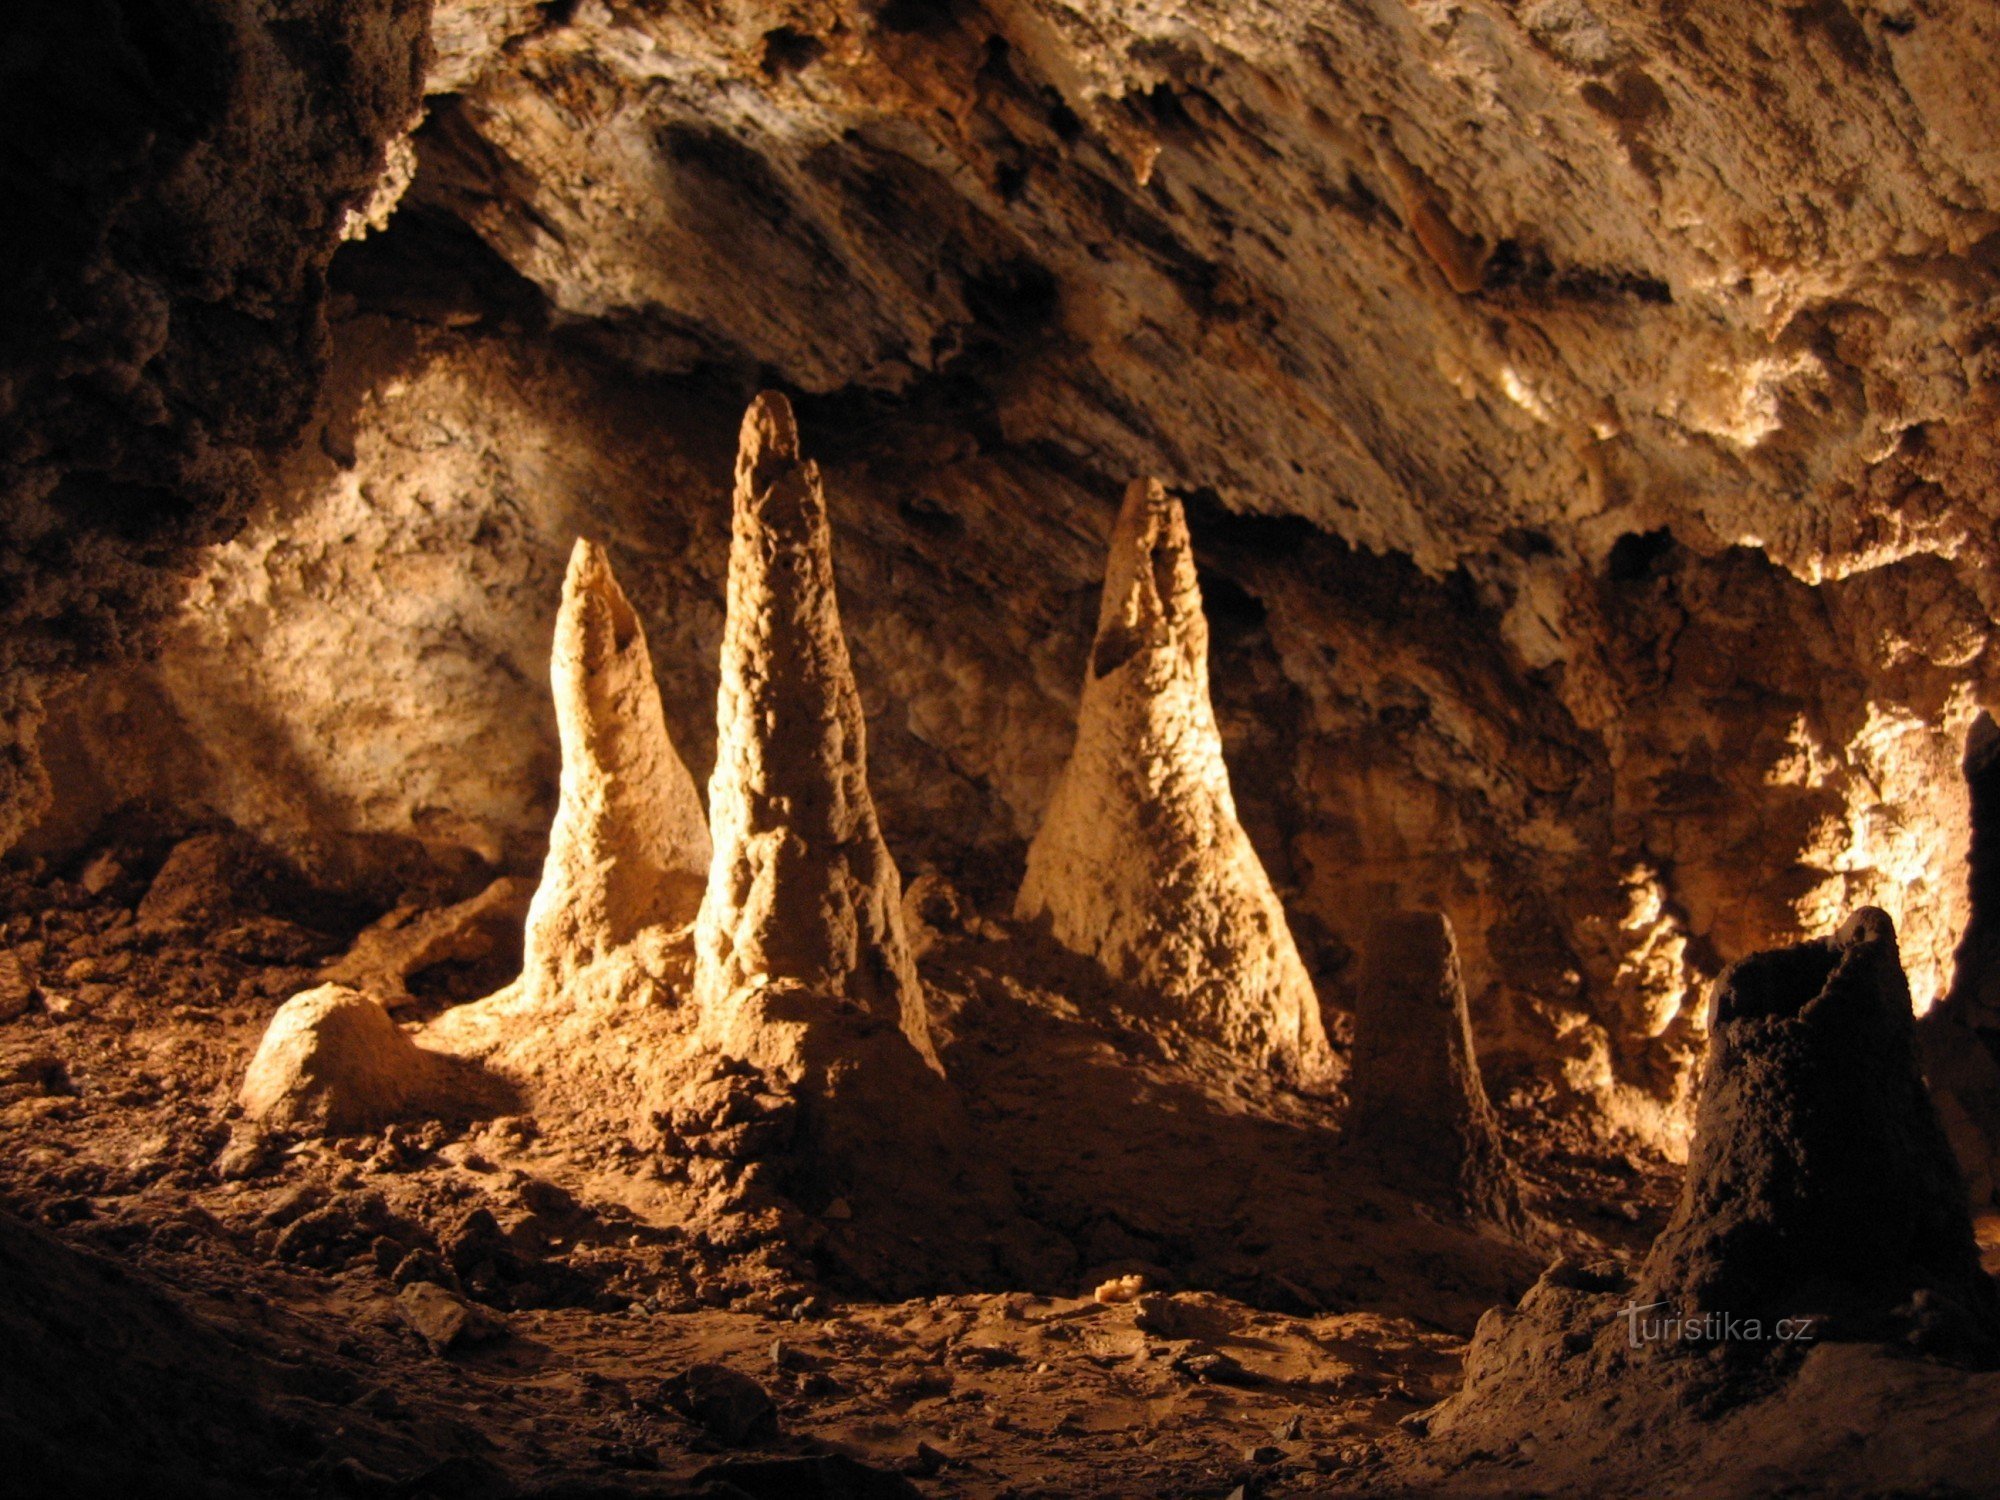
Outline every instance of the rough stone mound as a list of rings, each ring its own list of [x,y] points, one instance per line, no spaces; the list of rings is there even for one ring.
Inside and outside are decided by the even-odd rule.
[[[289,910],[298,904],[297,880],[278,859],[250,836],[234,830],[197,833],[175,844],[140,902],[136,914],[142,925],[157,926],[175,923],[219,924],[244,916],[266,915],[276,910]]]
[[[1493,1308],[1478,1325],[1460,1392],[1430,1415],[1430,1434],[1465,1452],[1535,1434],[1542,1445],[1617,1454],[1643,1429],[1656,1447],[1708,1416],[1781,1392],[1801,1372],[1842,1360],[1833,1349],[1885,1342],[1974,1366],[2000,1362],[2000,1297],[1980,1267],[1961,1182],[1915,1061],[1910,999],[1890,918],[1864,907],[1834,937],[1750,956],[1718,979],[1694,1145],[1678,1207],[1635,1277],[1616,1266],[1557,1262],[1514,1308]]]
[[[275,1013],[245,1076],[239,1098],[247,1117],[267,1126],[335,1135],[367,1132],[403,1119],[465,1117],[507,1112],[514,1102],[505,1087],[466,1062],[421,1048],[400,1029],[380,1004],[353,990],[329,983],[291,998]]]
[[[1890,917],[1875,908],[1855,912],[1834,937],[1752,956],[1730,967],[1715,988],[1707,1065],[1698,1102],[1695,1143],[1676,1212],[1644,1264],[1640,1293],[1695,1312],[1825,1319],[1829,1333],[1882,1336],[1911,1308],[1921,1320],[1957,1320],[1968,1335],[2000,1336],[2000,1301],[1980,1266],[1962,1179],[1917,1065],[1911,1002]]]
[[[1479,1073],[1452,926],[1443,912],[1396,912],[1377,921],[1370,932],[1355,1014],[1354,1050],[1349,1082],[1351,1104],[1344,1135],[1348,1148],[1401,1188],[1446,1202],[1476,1218],[1517,1230],[1528,1226],[1519,1176],[1508,1157]]]
[[[744,419],[737,462],[726,622],[721,661],[717,752],[709,799],[715,854],[696,929],[695,995],[706,1013],[725,1009],[744,988],[765,980],[791,980],[895,1022],[923,1060],[936,1067],[924,1002],[902,916],[900,878],[882,838],[867,781],[864,717],[837,608],[826,505],[816,464],[802,460],[793,416],[783,396],[765,392],[754,401]]]
[[[1208,687],[1208,635],[1189,535],[1181,506],[1154,480],[1130,485],[1113,532],[1097,633],[1078,713],[1075,747],[1032,844],[1015,911],[1025,919],[1045,918],[1062,945],[1100,961],[1113,976],[1147,998],[1167,1039],[1209,1044],[1308,1084],[1330,1081],[1333,1061],[1314,990],[1273,887],[1237,816]]]
[[[524,949],[523,990],[540,998],[557,997],[573,975],[635,939],[645,928],[681,926],[694,918],[708,874],[711,846],[697,791],[670,738],[642,627],[599,546],[580,538],[572,551],[556,627],[550,671],[562,754],[559,800],[541,881],[528,912]]]

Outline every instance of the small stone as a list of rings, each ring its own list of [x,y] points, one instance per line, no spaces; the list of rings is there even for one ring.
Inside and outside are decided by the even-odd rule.
[[[292,998],[274,1015],[245,1076],[239,1099],[248,1118],[274,1127],[351,1134],[379,1128],[406,1116],[474,1113],[501,1104],[499,1087],[471,1065],[418,1047],[374,1000],[339,985],[324,985]]]
[[[44,1010],[55,1021],[66,1021],[78,1019],[88,1013],[89,1007],[82,995],[44,991],[42,997]]]
[[[214,1161],[214,1170],[218,1179],[225,1182],[247,1180],[268,1172],[276,1163],[278,1156],[275,1144],[269,1134],[254,1124],[243,1122],[232,1127],[229,1141]]]
[[[853,1211],[851,1206],[845,1198],[835,1198],[827,1207],[823,1215],[825,1219],[836,1221],[850,1221],[853,1217]]]
[[[30,966],[23,962],[17,951],[0,951],[0,1021],[11,1020],[23,1014],[31,1008],[36,994],[36,987]]]
[[[692,1366],[663,1384],[660,1396],[664,1404],[729,1446],[739,1446],[776,1439],[779,1430],[776,1405],[764,1388],[748,1377],[723,1365],[703,1363]]]
[[[505,1335],[505,1324],[499,1317],[432,1282],[422,1281],[405,1286],[396,1299],[396,1309],[403,1322],[419,1335],[435,1354],[442,1355],[454,1348],[489,1341]]]
[[[83,870],[80,877],[80,883],[85,891],[94,896],[100,895],[123,878],[125,872],[121,863],[111,852],[105,851],[90,861]]]
[[[1279,1462],[1284,1456],[1282,1450],[1272,1445],[1266,1444],[1251,1448],[1246,1454],[1246,1461],[1257,1466],[1267,1466]]]
[[[1093,1295],[1096,1302],[1102,1304],[1121,1304],[1133,1302],[1147,1289],[1144,1277],[1136,1274],[1127,1274],[1104,1281],[1096,1287]]]

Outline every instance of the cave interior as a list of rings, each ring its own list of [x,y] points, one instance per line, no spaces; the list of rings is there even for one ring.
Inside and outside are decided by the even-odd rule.
[[[2000,1494],[2000,264],[2000,12],[1955,0],[1307,0],[1267,7],[1184,0],[78,0],[28,7],[0,55],[0,1108],[0,1424],[18,1481],[47,1496],[396,1496],[396,1500]]]

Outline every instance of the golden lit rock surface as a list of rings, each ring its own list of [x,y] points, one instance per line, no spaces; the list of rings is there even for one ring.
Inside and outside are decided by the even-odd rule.
[[[378,1130],[393,1122],[502,1112],[510,1099],[505,1089],[462,1062],[418,1046],[373,999],[342,986],[329,983],[291,998],[274,1014],[245,1075],[239,1097],[245,1116],[267,1127],[342,1135]]]
[[[1293,942],[1282,907],[1237,815],[1208,686],[1208,634],[1187,526],[1179,504],[1153,480],[1129,485],[1113,532],[1096,637],[1080,704],[1075,748],[1030,847],[1015,910],[1021,918],[1046,920],[1059,943],[1102,962],[1171,1045],[1205,1044],[1308,1085],[1327,1082],[1334,1066],[1313,986]]]
[[[818,466],[801,458],[797,428],[785,397],[769,392],[754,400],[743,420],[736,469],[727,610],[717,708],[717,749],[708,802],[716,853],[696,927],[695,999],[724,1032],[735,991],[766,981],[793,981],[894,1023],[931,1067],[938,1066],[902,914],[900,877],[881,835],[867,778],[866,728],[835,598],[831,540]]]
[[[562,752],[559,798],[541,881],[528,911],[522,985],[544,999],[559,996],[572,976],[633,941],[647,928],[682,926],[694,918],[708,874],[711,847],[698,792],[668,733],[642,626],[596,543],[577,540],[565,580],[550,671]]]

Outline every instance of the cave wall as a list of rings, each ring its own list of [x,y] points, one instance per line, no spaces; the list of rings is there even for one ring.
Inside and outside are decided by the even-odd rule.
[[[12,844],[48,800],[34,739],[47,694],[97,663],[129,654],[176,604],[183,578],[202,545],[226,535],[255,498],[259,458],[291,439],[310,414],[325,353],[325,268],[355,208],[375,190],[389,140],[407,127],[419,104],[428,54],[429,0],[205,0],[189,5],[82,0],[13,18],[0,64],[0,184],[11,224],[0,245],[0,847]]]
[[[729,448],[741,402],[766,381],[795,392],[807,444],[827,465],[842,589],[887,837],[906,871],[935,864],[990,899],[1005,895],[1067,749],[1113,502],[1126,476],[1153,472],[1186,494],[1211,614],[1216,703],[1243,811],[1325,993],[1339,1007],[1365,914],[1390,903],[1444,905],[1457,925],[1481,1038],[1503,1079],[1576,1091],[1650,1141],[1681,1144],[1701,984],[1729,960],[1876,903],[1896,915],[1919,1006],[1949,983],[1968,831],[1958,752],[1990,684],[1994,291],[2000,287],[1991,19],[1963,5],[1370,4],[1242,6],[481,4],[443,2],[434,19],[426,117],[394,151],[364,236],[336,258],[332,373],[303,446],[266,437],[242,532],[209,552],[153,663],[100,674],[58,706],[48,741],[58,805],[26,847],[59,854],[133,797],[206,807],[319,859],[364,866],[376,835],[532,868],[554,797],[545,661],[563,557],[577,532],[603,539],[646,622],[674,736],[699,777],[711,756]]]

